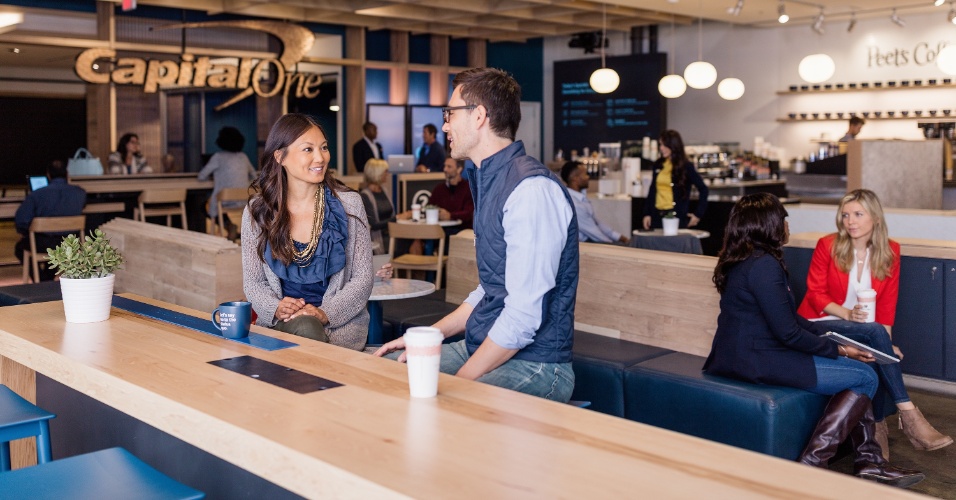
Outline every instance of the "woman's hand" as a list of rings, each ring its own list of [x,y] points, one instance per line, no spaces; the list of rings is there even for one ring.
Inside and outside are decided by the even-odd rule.
[[[848,321],[863,323],[867,322],[868,317],[868,313],[864,310],[863,310],[861,304],[856,304],[853,309],[845,309],[847,312],[845,319]]]
[[[328,324],[329,320],[326,314],[322,309],[318,308],[311,304],[305,304],[301,309],[289,317],[286,321],[289,321],[297,317],[305,315],[309,316],[313,316],[320,320],[320,322],[324,325]]]
[[[380,269],[376,271],[375,275],[385,280],[387,280],[391,278],[393,274],[393,271],[391,262],[387,262],[389,263],[384,264]]]
[[[689,217],[688,227],[694,227],[698,225],[701,219],[694,214],[690,214]]]
[[[842,346],[841,344],[839,351],[842,351],[848,358],[857,360],[866,363],[876,361],[873,355],[866,351],[861,350],[851,346]]]
[[[381,347],[372,354],[379,357],[397,350],[406,348],[404,338],[398,338],[381,346]],[[404,351],[396,360],[400,362],[406,362],[406,354]]]
[[[643,221],[643,226],[644,230],[650,230],[651,226],[651,216],[647,215],[649,216],[644,216]]]
[[[288,297],[284,297],[279,303],[275,315],[276,319],[284,321],[290,320],[292,316],[306,305],[304,299]]]
[[[902,352],[897,345],[892,345],[892,349],[895,355],[898,359],[902,360],[904,356]]]

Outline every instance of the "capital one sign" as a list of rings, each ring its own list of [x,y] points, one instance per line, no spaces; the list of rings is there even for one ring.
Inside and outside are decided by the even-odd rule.
[[[278,95],[314,98],[320,93],[318,88],[322,81],[321,74],[294,72],[293,68],[311,48],[315,39],[314,33],[301,26],[273,21],[241,20],[203,22],[168,25],[157,29],[220,28],[239,28],[266,32],[279,38],[283,45],[283,50],[279,57],[266,59],[238,58],[238,64],[226,64],[215,62],[208,56],[198,56],[188,53],[181,54],[179,61],[128,57],[118,58],[115,50],[107,48],[89,48],[78,56],[75,65],[76,74],[86,82],[97,84],[141,85],[145,93],[155,93],[161,85],[171,85],[202,88],[237,89],[238,93],[215,109],[220,110],[254,94],[267,98]],[[275,75],[274,83],[264,84],[259,76],[267,72]],[[113,63],[111,70],[101,72],[96,67],[110,67],[102,62]]]

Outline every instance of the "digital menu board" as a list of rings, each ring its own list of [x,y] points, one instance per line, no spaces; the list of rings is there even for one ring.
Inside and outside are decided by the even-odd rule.
[[[559,61],[554,62],[554,147],[569,153],[572,149],[582,153],[584,146],[595,152],[600,143],[642,139],[645,135],[656,139],[666,126],[666,102],[657,89],[658,82],[666,73],[666,53],[606,57],[606,66],[615,70],[621,78],[620,86],[613,92],[606,94],[595,93],[589,86],[590,74],[602,66],[599,58],[579,60]]]

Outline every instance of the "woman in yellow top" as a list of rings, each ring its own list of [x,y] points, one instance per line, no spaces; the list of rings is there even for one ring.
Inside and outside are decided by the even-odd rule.
[[[659,140],[660,158],[654,163],[652,180],[644,206],[643,226],[645,230],[662,227],[661,218],[669,212],[674,211],[679,220],[681,228],[697,226],[707,207],[708,189],[692,163],[687,160],[682,139],[676,130],[666,130],[661,133]],[[694,213],[688,215],[690,196],[690,184],[696,186],[699,196],[698,204]]]

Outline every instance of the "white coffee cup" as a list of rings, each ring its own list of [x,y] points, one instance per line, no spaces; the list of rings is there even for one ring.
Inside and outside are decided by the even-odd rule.
[[[423,207],[419,204],[413,204],[411,205],[412,215],[412,220],[417,222],[421,219],[422,215],[421,211]]]
[[[870,289],[857,290],[857,301],[860,305],[862,310],[866,311],[867,315],[866,323],[875,321],[876,290]]]
[[[431,224],[439,224],[439,208],[429,208],[425,210],[426,218],[426,223]]]
[[[403,337],[406,345],[406,362],[408,370],[409,388],[411,397],[422,398],[436,397],[437,393],[442,343],[444,337],[439,329],[431,327],[412,327],[407,330]]]

